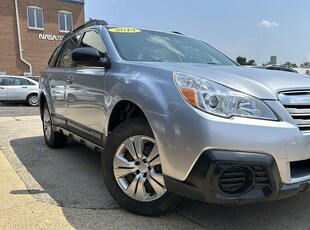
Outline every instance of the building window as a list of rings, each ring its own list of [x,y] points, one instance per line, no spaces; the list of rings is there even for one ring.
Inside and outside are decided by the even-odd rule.
[[[59,28],[60,32],[64,32],[66,33],[72,31],[73,27],[72,18],[72,13],[65,11],[60,11],[58,12],[59,24]]]
[[[41,8],[33,6],[28,6],[30,7],[27,7],[28,26],[29,29],[37,29],[42,30],[44,29],[43,14],[43,10]]]

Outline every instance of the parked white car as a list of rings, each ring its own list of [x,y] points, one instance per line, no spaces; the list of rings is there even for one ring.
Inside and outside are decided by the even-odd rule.
[[[26,102],[27,104],[28,105],[33,106],[37,106],[38,104],[38,94],[39,90],[38,86],[38,82],[28,78],[19,76],[12,76],[2,75],[4,76],[0,76],[0,102]]]

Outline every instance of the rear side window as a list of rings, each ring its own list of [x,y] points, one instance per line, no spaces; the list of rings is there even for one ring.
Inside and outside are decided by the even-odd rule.
[[[99,52],[99,53],[103,58],[104,56],[105,51],[106,53],[106,49],[99,33],[95,31],[89,31],[87,32],[86,32],[81,42],[80,47],[89,47],[96,48]]]
[[[34,83],[28,80],[26,80],[28,86],[29,85],[36,85]]]
[[[6,84],[6,78],[1,77],[3,78],[1,78],[0,76],[0,86],[5,86]]]
[[[58,59],[59,54],[61,50],[61,46],[60,46],[56,48],[50,59],[48,63],[49,67],[55,67],[56,64]]]
[[[66,42],[63,47],[59,60],[58,65],[58,67],[63,68],[67,68],[72,67],[72,53],[74,50],[74,49],[78,48],[78,44],[80,36],[80,35],[77,36],[67,41]]]

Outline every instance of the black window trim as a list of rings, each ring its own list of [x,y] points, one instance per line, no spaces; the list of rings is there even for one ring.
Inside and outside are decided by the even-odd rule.
[[[89,32],[94,31],[99,34],[101,40],[104,47],[106,51],[107,58],[110,60],[110,56],[106,45],[105,46],[105,42],[101,33],[99,29],[95,28],[89,28],[87,29],[86,29],[82,31],[82,35],[80,39],[78,48],[82,48],[81,45],[81,43],[86,33]],[[106,67],[90,66],[92,68],[104,68]]]
[[[90,29],[85,30],[84,29],[83,34],[80,40],[79,44],[79,48],[81,48],[80,46],[83,39],[86,33],[89,32],[94,31],[98,34],[99,34],[101,40],[104,47],[106,51],[106,53],[107,51],[108,53],[107,48],[101,34],[99,30],[94,28],[92,28]]]
[[[60,55],[62,51],[62,47],[64,44],[64,43],[60,45],[56,47],[56,48],[50,58],[48,62],[48,66],[51,67],[55,67],[58,61],[59,55]],[[51,62],[58,49],[59,49],[57,56],[53,64],[51,66]]]
[[[79,36],[80,34],[80,37],[77,43],[77,48],[81,48],[81,44],[82,40],[87,32],[95,31],[98,35],[99,33],[100,38],[105,49],[107,54],[107,58],[110,59],[110,56],[101,33],[100,30],[99,30],[95,28],[91,28],[78,32],[80,33],[73,34],[60,45],[56,48],[48,63],[49,63],[49,67],[56,68],[73,68],[71,67],[59,67],[60,58],[63,53],[64,47],[67,42],[73,38]],[[61,48],[58,54],[55,62],[54,65],[50,66],[50,62],[54,54],[59,47],[61,47]],[[97,66],[96,68],[98,68]]]
[[[67,39],[61,44],[61,49],[58,55],[57,60],[55,63],[54,67],[57,68],[64,68],[68,69],[69,68],[73,68],[71,67],[59,67],[60,57],[62,56],[64,49],[65,44],[72,39],[80,35],[80,37],[77,43],[77,48],[79,48],[82,37],[83,32],[78,32],[80,33],[77,33],[71,36]]]

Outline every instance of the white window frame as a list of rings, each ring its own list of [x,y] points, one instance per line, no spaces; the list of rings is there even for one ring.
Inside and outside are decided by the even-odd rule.
[[[62,33],[67,33],[73,30],[73,17],[71,12],[67,11],[58,11],[58,17],[59,31]],[[65,21],[65,26],[66,30],[61,30],[60,25],[61,27],[60,20],[60,16],[61,12],[62,14],[66,14],[70,15],[71,19],[71,22],[72,26],[71,30],[68,30],[67,20],[67,16],[64,17]]]
[[[27,24],[29,29],[38,30],[44,31],[42,30],[44,30],[44,13],[42,8],[35,6],[27,6]],[[29,20],[28,9],[34,9],[34,17],[35,27],[30,26],[29,24]],[[42,29],[41,27],[37,27],[37,16],[36,12],[37,10],[41,10],[42,12],[42,27],[43,25]]]

